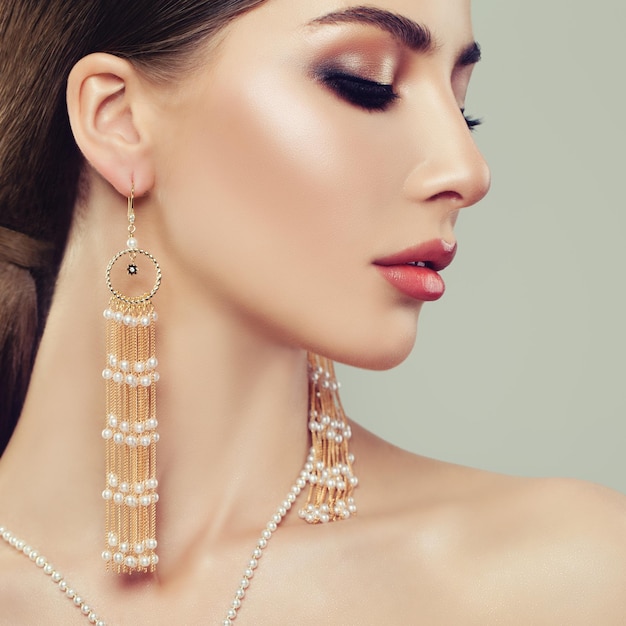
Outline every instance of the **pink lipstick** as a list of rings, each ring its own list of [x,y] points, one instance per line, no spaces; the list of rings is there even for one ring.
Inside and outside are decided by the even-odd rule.
[[[452,244],[440,239],[427,242],[404,250],[396,254],[375,260],[374,264],[386,280],[403,294],[413,299],[423,301],[433,301],[439,299],[445,291],[445,284],[438,272],[442,270],[451,263],[456,253],[456,243]]]

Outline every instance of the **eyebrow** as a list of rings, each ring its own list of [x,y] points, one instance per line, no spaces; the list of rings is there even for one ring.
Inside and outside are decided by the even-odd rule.
[[[437,48],[437,43],[431,32],[427,27],[399,14],[379,8],[363,6],[358,6],[332,12],[310,21],[309,25],[356,23],[372,25],[389,33],[392,37],[411,50],[421,52],[431,52]],[[481,57],[480,47],[477,42],[472,42],[462,50],[457,59],[455,66],[466,66],[471,65],[479,61]]]

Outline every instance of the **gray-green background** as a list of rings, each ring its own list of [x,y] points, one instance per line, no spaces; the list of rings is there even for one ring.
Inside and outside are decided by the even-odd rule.
[[[413,451],[449,461],[512,474],[572,476],[600,482],[626,493],[626,438],[625,331],[626,255],[623,238],[626,227],[625,47],[626,3],[607,0],[592,2],[556,0],[475,0],[474,9],[475,33],[483,48],[484,59],[476,69],[467,104],[468,113],[485,118],[475,138],[490,163],[493,176],[492,192],[480,205],[464,210],[457,229],[461,247],[454,264],[445,273],[448,290],[442,301],[424,306],[416,349],[404,364],[389,372],[366,372],[339,367],[347,413],[378,434]]]

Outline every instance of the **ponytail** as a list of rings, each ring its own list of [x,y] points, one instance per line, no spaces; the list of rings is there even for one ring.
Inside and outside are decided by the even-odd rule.
[[[44,275],[50,262],[51,246],[39,242],[23,234],[0,227],[0,432],[0,451],[6,446],[19,416],[27,389],[39,335],[40,323],[38,301],[45,299],[43,293],[38,296],[45,284]]]

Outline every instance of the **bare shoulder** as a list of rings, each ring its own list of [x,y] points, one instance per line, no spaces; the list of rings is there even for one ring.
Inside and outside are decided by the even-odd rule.
[[[33,595],[30,591],[30,578],[28,572],[27,561],[12,549],[5,545],[4,541],[0,540],[0,626],[32,623],[33,616],[31,611]]]
[[[533,479],[504,476],[429,459],[404,452],[365,433],[363,437],[365,452],[371,456],[361,484],[396,485],[392,499],[399,522],[393,523],[404,543],[404,552],[398,559],[414,576],[445,581],[446,591],[434,585],[423,602],[433,601],[433,615],[441,615],[440,610],[450,611],[450,624],[456,618],[455,609],[466,617],[461,623],[552,624],[617,626],[626,623],[626,497],[609,489],[587,482],[569,479]],[[376,511],[375,497],[367,501],[367,510]],[[389,508],[389,491],[385,494]]]

